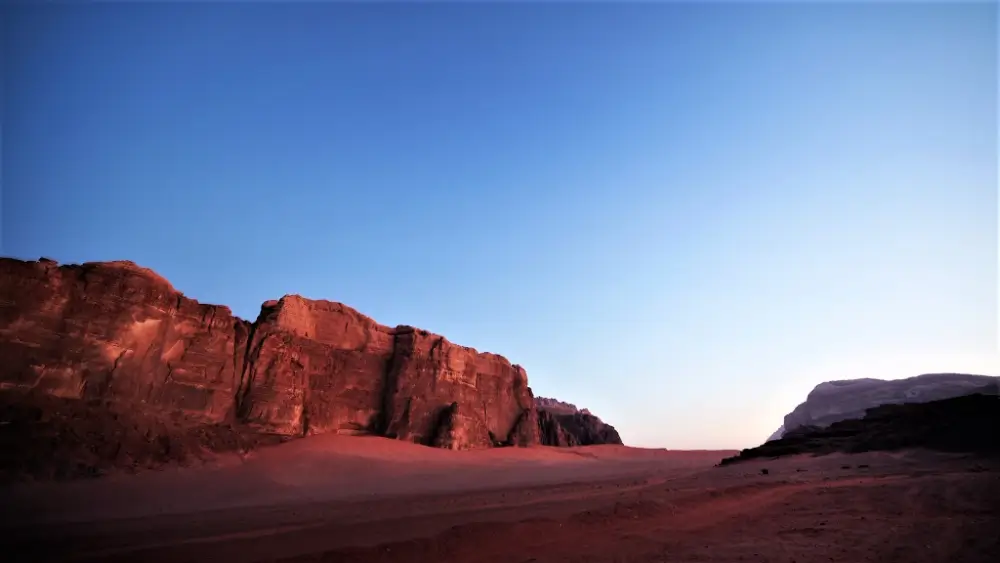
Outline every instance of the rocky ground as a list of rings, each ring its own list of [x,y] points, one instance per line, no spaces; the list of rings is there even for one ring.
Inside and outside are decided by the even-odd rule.
[[[501,562],[730,561],[817,562],[994,562],[1000,559],[1000,462],[981,457],[916,450],[758,460],[715,467],[729,452],[677,452],[606,446],[575,448],[512,448],[457,452],[427,448],[385,439],[315,436],[242,457],[220,458],[214,467],[176,469],[68,483],[19,484],[0,489],[4,515],[0,550],[17,561],[158,561]]]

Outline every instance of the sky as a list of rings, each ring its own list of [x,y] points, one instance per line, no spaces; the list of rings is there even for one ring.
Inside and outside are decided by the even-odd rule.
[[[386,325],[409,324],[445,335],[453,342],[501,354],[526,368],[534,392],[587,407],[617,428],[629,445],[683,449],[751,447],[765,440],[815,385],[829,379],[905,377],[938,370],[998,375],[998,40],[996,3],[587,3],[427,4],[242,3],[22,4],[3,8],[3,80],[2,254],[31,260],[43,255],[67,263],[127,258],[160,273],[192,299],[229,305],[239,316],[254,320],[262,302],[292,293],[346,303]]]

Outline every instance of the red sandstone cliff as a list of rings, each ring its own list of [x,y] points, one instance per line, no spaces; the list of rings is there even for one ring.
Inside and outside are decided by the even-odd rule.
[[[538,421],[525,371],[502,357],[455,345],[442,337],[407,326],[388,328],[342,304],[290,296],[265,303],[253,324],[233,316],[228,307],[202,304],[187,298],[156,273],[126,261],[61,266],[49,260],[30,262],[0,257],[0,390],[4,405],[39,404],[47,413],[56,399],[77,418],[92,419],[99,416],[168,420],[178,428],[237,426],[257,434],[292,436],[324,432],[373,433],[430,445],[460,449],[506,445],[539,444]]]
[[[144,408],[174,410],[200,420],[217,422],[233,415],[233,399],[244,364],[244,352],[251,325],[233,316],[227,307],[203,305],[182,296],[163,277],[126,261],[61,267],[50,261],[26,262],[0,258],[0,389],[65,398],[136,403]]]

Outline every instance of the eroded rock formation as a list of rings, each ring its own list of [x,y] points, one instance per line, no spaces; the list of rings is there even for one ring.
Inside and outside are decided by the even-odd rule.
[[[862,379],[825,382],[816,386],[809,394],[806,400],[784,417],[784,425],[768,440],[774,440],[802,426],[826,427],[835,422],[864,417],[868,409],[887,404],[922,403],[982,392],[997,394],[999,378],[990,376],[961,374],[925,374],[914,377],[897,380]]]
[[[208,422],[219,422],[234,415],[234,398],[244,367],[245,349],[252,325],[233,316],[228,307],[200,304],[181,295],[163,277],[126,261],[61,267],[51,261],[25,262],[2,258],[0,270],[0,390],[81,400],[125,402],[141,405],[143,409],[166,410]]]
[[[102,417],[171,420],[171,428],[230,427],[261,435],[298,436],[315,433],[373,433],[429,445],[457,448],[539,444],[538,421],[525,371],[500,356],[452,344],[443,337],[407,326],[388,328],[342,304],[290,295],[264,304],[255,323],[239,319],[227,307],[201,304],[184,296],[158,274],[127,261],[61,266],[50,260],[26,261],[0,258],[0,395],[7,406],[41,405],[43,413],[58,410],[72,411],[74,419]]]
[[[544,397],[536,397],[535,404],[537,411],[539,431],[541,442],[546,445],[564,447],[604,444],[622,444],[620,437],[614,427],[605,423],[586,409],[578,409],[575,405]]]
[[[816,455],[837,452],[856,453],[868,451],[888,451],[912,448],[921,448],[951,452],[966,452],[987,455],[1000,455],[1000,398],[996,394],[974,393],[969,395],[909,404],[886,404],[868,409],[863,417],[840,420],[825,427],[813,426],[800,426],[787,432],[784,437],[770,441],[758,447],[742,450],[739,455],[724,459],[721,465],[757,458],[769,458],[807,453]]]

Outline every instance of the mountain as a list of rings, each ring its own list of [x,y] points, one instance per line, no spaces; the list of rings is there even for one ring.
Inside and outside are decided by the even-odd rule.
[[[385,327],[344,304],[289,295],[265,303],[253,323],[234,316],[228,307],[200,303],[184,296],[159,274],[128,261],[60,265],[51,260],[24,261],[0,257],[0,469],[10,472],[70,477],[101,472],[110,467],[137,467],[201,457],[205,452],[248,449],[257,445],[318,433],[373,434],[432,446],[460,449],[541,445],[540,429],[551,424],[540,421],[525,370],[501,356],[453,344],[443,337],[411,326]],[[565,422],[578,443],[594,443],[587,431],[608,432],[581,413],[584,430]]]
[[[810,392],[805,401],[784,417],[784,425],[768,440],[774,440],[802,426],[825,427],[835,422],[864,417],[867,410],[880,405],[890,404],[921,403],[966,395],[981,391],[995,395],[1000,387],[1000,378],[992,376],[961,374],[940,373],[923,375],[899,380],[861,379],[832,381],[819,384]]]
[[[784,425],[782,425],[766,440],[769,441],[781,438],[785,432]]]
[[[1000,398],[996,394],[975,393],[967,395],[926,402],[887,404],[869,408],[863,417],[840,420],[824,427],[814,426],[800,426],[786,433],[784,437],[770,441],[758,447],[744,450],[736,456],[724,459],[721,465],[757,458],[769,458],[799,454],[823,454],[835,452],[857,453],[868,451],[888,451],[912,448],[921,448],[942,451],[996,455],[1000,454]]]

